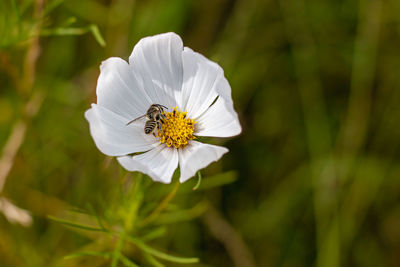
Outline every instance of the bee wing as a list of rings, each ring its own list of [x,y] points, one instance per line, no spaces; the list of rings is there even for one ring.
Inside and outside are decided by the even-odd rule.
[[[145,117],[147,115],[143,115],[130,121],[126,124],[126,126],[132,123],[141,119]]]

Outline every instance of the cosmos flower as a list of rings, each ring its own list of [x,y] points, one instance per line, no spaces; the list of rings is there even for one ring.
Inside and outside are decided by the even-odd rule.
[[[196,141],[197,136],[216,137],[229,137],[237,135],[241,132],[238,116],[233,107],[230,86],[221,67],[198,53],[183,45],[181,38],[174,33],[165,33],[141,39],[134,48],[128,63],[120,58],[113,57],[102,62],[96,90],[97,102],[84,114],[90,125],[90,131],[96,145],[101,152],[110,156],[116,156],[120,164],[129,171],[140,171],[150,176],[155,182],[170,183],[174,172],[179,164],[180,170],[180,182],[184,182],[195,175],[197,171],[218,160],[229,149]],[[156,129],[152,134],[145,134],[144,129],[148,117],[128,124],[133,119],[143,116],[152,104],[159,104],[165,106],[160,129]]]

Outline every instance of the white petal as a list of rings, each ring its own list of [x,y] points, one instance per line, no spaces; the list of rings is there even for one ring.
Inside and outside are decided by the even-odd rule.
[[[182,91],[182,102],[183,110],[188,112],[188,117],[195,119],[197,121],[195,134],[201,136],[227,137],[236,135],[241,132],[241,127],[238,118],[238,116],[233,107],[233,103],[231,95],[231,89],[229,84],[225,77],[222,68],[217,64],[209,60],[200,54],[192,51],[191,49],[185,47],[184,51],[182,54],[184,70],[184,77]],[[216,101],[210,108],[210,106],[217,97]]]
[[[125,156],[117,158],[119,162],[123,167],[129,171],[139,171],[144,173],[148,175],[155,181],[166,183],[170,183],[174,172],[178,165],[178,151],[174,148],[170,148],[164,145],[160,145],[145,153],[139,155],[133,156]]]
[[[182,87],[183,70],[182,65],[182,59],[181,55],[183,50],[183,44],[181,38],[174,33],[165,33],[141,39],[134,48],[129,60],[133,72],[141,77],[145,89],[151,100],[155,103],[164,105],[168,107],[173,107],[177,105],[176,97],[180,95],[180,91]]]
[[[103,153],[110,156],[119,156],[137,152],[141,152],[149,150],[156,146],[158,142],[154,136],[145,134],[143,124],[137,123],[126,126],[126,124],[129,120],[101,106],[92,103],[92,108],[85,112],[85,117],[88,121],[90,125],[90,132],[99,150]]]
[[[215,87],[216,83],[223,75],[222,69],[215,63],[209,60],[200,54],[193,51],[189,48],[185,47],[182,57],[184,72],[183,76],[182,97],[181,104],[183,111],[187,111],[189,117],[196,118],[204,112],[212,103],[218,95]]]
[[[101,72],[98,79],[96,92],[97,94],[97,104],[106,108],[113,112],[131,120],[144,114],[148,108],[153,102],[144,90],[141,78],[134,74],[127,62],[119,58],[110,58],[104,61],[103,61],[100,67]]]
[[[231,98],[226,99],[220,96],[216,102],[203,114],[198,118],[195,119],[197,123],[195,125],[195,134],[199,136],[222,137],[229,137],[237,135],[241,133],[241,127],[239,122],[237,113],[233,110],[233,104]],[[230,86],[225,79],[227,85]]]
[[[182,183],[194,176],[197,171],[207,166],[212,162],[216,161],[222,157],[222,155],[229,151],[228,149],[223,147],[212,145],[200,143],[201,142],[192,141],[184,148],[179,148],[179,159],[180,171],[181,175],[180,178],[180,182]]]

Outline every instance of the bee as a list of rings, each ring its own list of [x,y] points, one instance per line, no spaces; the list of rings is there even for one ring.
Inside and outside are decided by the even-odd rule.
[[[163,113],[164,112],[164,108],[168,110],[168,108],[160,104],[152,104],[148,109],[145,114],[128,122],[126,125],[128,125],[136,121],[145,117],[146,117],[147,121],[146,120],[144,130],[145,134],[148,134],[153,133],[154,137],[155,135],[154,131],[157,127],[158,130],[162,130],[162,121],[165,116]]]

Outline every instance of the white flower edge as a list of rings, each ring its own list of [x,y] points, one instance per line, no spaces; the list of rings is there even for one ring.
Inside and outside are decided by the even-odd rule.
[[[241,128],[237,114],[233,107],[233,103],[231,95],[231,88],[228,82],[224,76],[224,71],[219,65],[211,61],[200,54],[193,51],[186,47],[182,53],[183,66],[184,70],[182,90],[180,103],[184,111],[188,111],[188,117],[192,118],[197,121],[195,134],[198,136],[221,137],[229,137],[237,135],[241,133]],[[215,104],[211,105],[215,99]]]
[[[143,127],[140,125],[134,124],[127,126],[126,124],[128,120],[117,114],[99,105],[93,104],[91,108],[85,112],[85,117],[88,121],[90,126],[90,132],[98,149],[103,153],[110,156],[117,156],[150,150],[158,144],[158,141],[152,136],[146,135],[143,131]]]
[[[173,174],[178,165],[178,153],[176,149],[167,146],[163,144],[149,151],[139,155],[131,156],[123,156],[117,158],[118,162],[128,171],[139,171],[148,175],[155,181],[161,182],[166,184],[171,182]]]
[[[179,155],[180,177],[179,179],[181,183],[186,181],[195,175],[197,171],[206,167],[210,164],[220,159],[223,155],[229,151],[227,148],[219,146],[201,143],[196,141],[191,141],[189,145],[183,149],[179,148]]]
[[[117,158],[120,164],[126,169],[130,171],[139,171],[148,175],[158,182],[166,183],[167,184],[171,182],[173,174],[179,163],[180,171],[180,182],[183,183],[195,175],[197,171],[220,159],[224,154],[228,152],[228,148],[202,143],[195,141],[191,141],[184,149],[180,148],[181,149],[170,148],[165,145],[161,145],[143,154],[132,156],[123,156]]]

